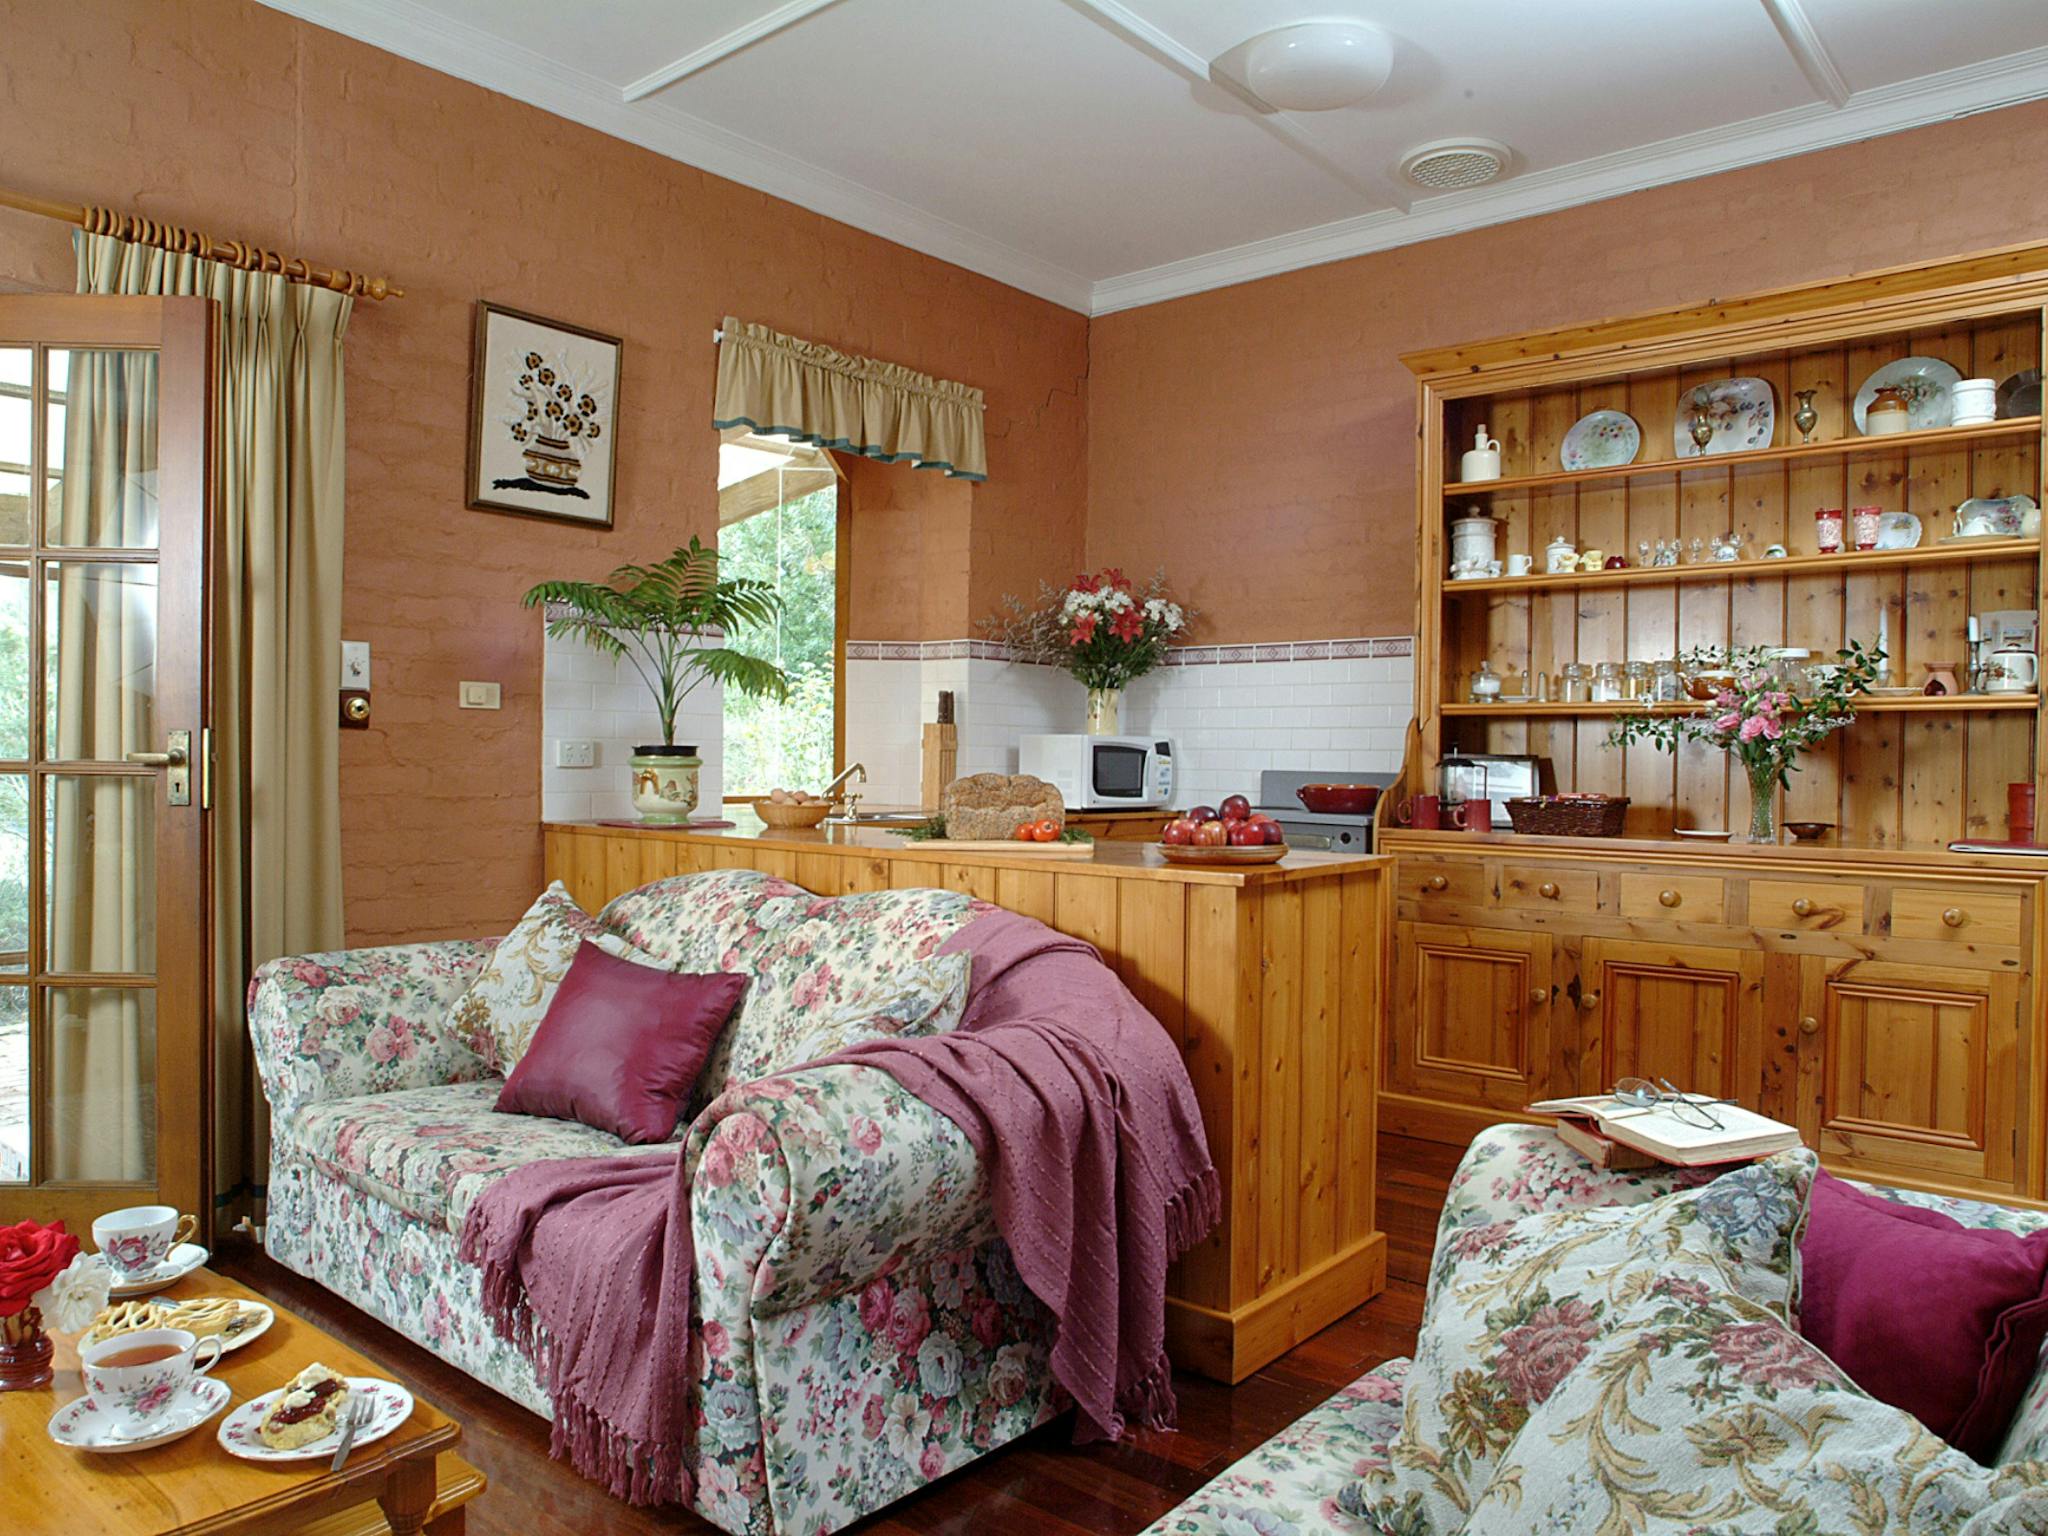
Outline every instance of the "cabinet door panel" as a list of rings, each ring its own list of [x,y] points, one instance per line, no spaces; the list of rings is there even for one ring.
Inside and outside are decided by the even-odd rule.
[[[1549,935],[1423,923],[1402,923],[1397,930],[1397,993],[1403,1005],[1397,1026],[1390,1031],[1390,1081],[1401,1090],[1462,1103],[1516,1109],[1548,1092],[1552,941]]]
[[[1666,1078],[1683,1089],[1735,1099],[1754,1108],[1760,1088],[1761,1017],[1764,958],[1758,951],[1628,940],[1588,939],[1584,944],[1578,981],[1582,1021],[1582,1059],[1594,1080],[1581,1082],[1583,1092],[1601,1092],[1622,1077]]]
[[[1802,1130],[1824,1156],[1845,1166],[2011,1186],[2016,1176],[2014,1136],[2018,1101],[2019,978],[2003,973],[1879,962],[1841,962],[1810,956],[1802,964],[1802,1027],[1820,1053],[1812,1099],[1803,1107]]]

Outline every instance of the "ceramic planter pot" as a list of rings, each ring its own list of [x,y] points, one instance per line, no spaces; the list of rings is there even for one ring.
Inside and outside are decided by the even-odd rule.
[[[645,745],[637,747],[630,761],[632,770],[632,803],[641,820],[655,824],[682,824],[698,806],[701,761],[694,746]]]

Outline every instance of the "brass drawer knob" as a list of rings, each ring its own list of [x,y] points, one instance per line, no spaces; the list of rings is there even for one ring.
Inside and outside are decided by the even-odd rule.
[[[1813,1016],[1804,1016],[1798,1022],[1799,1033],[1810,1036],[1818,1032],[1820,1026],[1817,1018]]]
[[[1584,1011],[1595,1011],[1600,1005],[1600,993],[1596,991],[1583,993],[1580,998],[1580,1008]]]
[[[1430,876],[1424,883],[1425,889],[1434,892],[1441,892],[1447,890],[1449,882],[1446,876],[1442,874]]]
[[[1676,889],[1665,889],[1659,892],[1658,899],[1661,905],[1667,908],[1675,908],[1680,905],[1682,897]]]
[[[1557,899],[1560,893],[1558,885],[1554,882],[1543,882],[1538,889],[1538,894],[1545,899]]]
[[[1942,920],[1945,925],[1951,928],[1957,928],[1963,925],[1967,915],[1964,909],[1953,907],[1943,910]]]
[[[1809,898],[1801,897],[1794,900],[1791,904],[1791,910],[1795,915],[1803,918],[1809,916],[1814,910],[1814,903]]]
[[[1540,1006],[1548,1000],[1549,993],[1543,988],[1532,988],[1529,994],[1529,1001],[1531,1005]]]

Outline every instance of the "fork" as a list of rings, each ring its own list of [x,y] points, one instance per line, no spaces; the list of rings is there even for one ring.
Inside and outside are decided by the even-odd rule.
[[[357,1392],[352,1398],[336,1451],[330,1466],[330,1472],[337,1472],[341,1470],[350,1452],[356,1434],[370,1416],[371,1403],[367,1394]]]

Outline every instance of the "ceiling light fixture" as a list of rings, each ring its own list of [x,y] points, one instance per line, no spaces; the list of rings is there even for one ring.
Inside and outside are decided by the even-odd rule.
[[[1508,169],[1514,157],[1506,145],[1479,137],[1436,141],[1413,148],[1402,159],[1399,166],[1400,174],[1415,185],[1434,192],[1465,190],[1497,181]]]
[[[1384,86],[1392,70],[1393,47],[1386,34],[1360,21],[1333,20],[1305,22],[1275,29],[1254,37],[1214,62],[1219,66],[1229,59],[1238,67],[1226,70],[1265,103],[1278,110],[1319,111],[1352,106],[1367,100]]]

